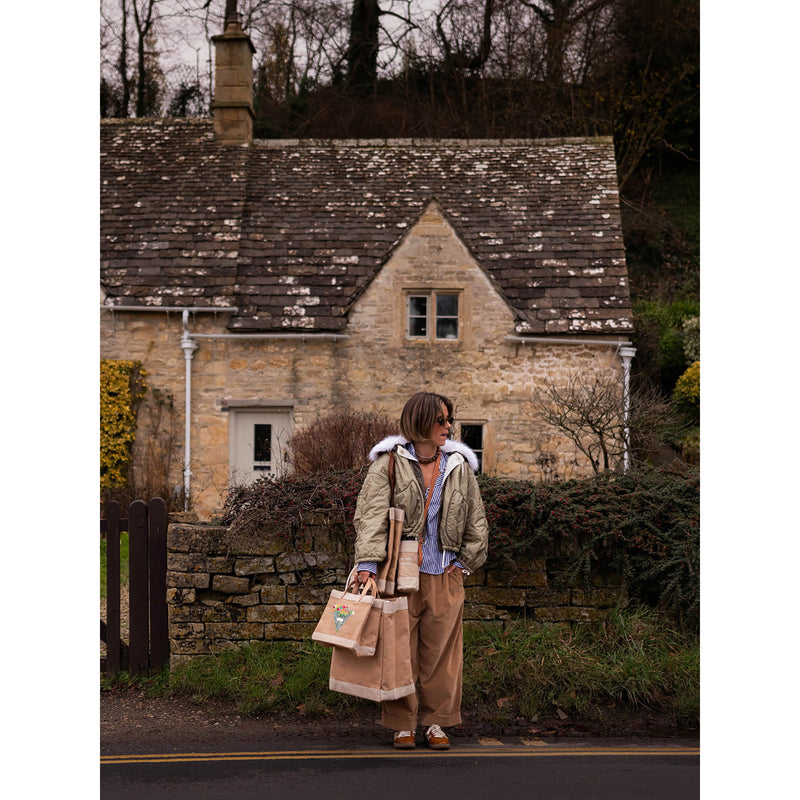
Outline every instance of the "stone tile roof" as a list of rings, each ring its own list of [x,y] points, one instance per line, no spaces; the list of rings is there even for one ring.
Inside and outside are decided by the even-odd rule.
[[[107,120],[101,123],[101,282],[111,305],[237,307],[227,324],[232,330],[343,332],[349,307],[369,283],[433,198],[517,316],[518,334],[630,333],[631,309],[621,229],[613,147],[610,138],[522,140],[255,141],[252,146],[224,147],[214,144],[211,120]]]

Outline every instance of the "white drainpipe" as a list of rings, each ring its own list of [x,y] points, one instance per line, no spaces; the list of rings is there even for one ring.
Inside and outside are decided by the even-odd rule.
[[[194,353],[198,346],[192,337],[188,329],[189,311],[184,309],[182,313],[183,333],[181,340],[181,347],[184,353],[185,363],[185,434],[184,477],[184,510],[189,511],[191,475],[190,463],[191,459],[191,366]]]
[[[629,452],[630,444],[629,440],[630,436],[628,423],[630,408],[630,376],[631,362],[636,353],[636,348],[631,346],[624,346],[619,348],[618,352],[623,361],[624,379],[623,401],[624,403],[624,446],[623,465],[624,471],[628,472],[630,459]]]

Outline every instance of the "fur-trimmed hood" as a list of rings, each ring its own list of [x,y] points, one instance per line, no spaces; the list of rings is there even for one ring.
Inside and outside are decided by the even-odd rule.
[[[470,466],[474,472],[478,472],[479,464],[478,459],[474,451],[462,442],[448,439],[441,449],[445,454],[457,453],[461,454]],[[407,442],[404,436],[397,435],[393,435],[385,438],[373,447],[369,454],[369,459],[373,462],[383,453],[387,453],[391,451],[399,445],[405,449]]]

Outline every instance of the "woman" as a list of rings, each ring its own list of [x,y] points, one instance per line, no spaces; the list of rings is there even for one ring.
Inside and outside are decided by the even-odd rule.
[[[403,538],[414,538],[422,543],[419,589],[409,595],[412,670],[418,690],[408,697],[382,703],[381,724],[395,731],[393,745],[401,749],[414,748],[417,721],[425,727],[425,739],[432,749],[447,749],[451,745],[442,727],[460,724],[463,650],[462,623],[464,596],[463,577],[484,564],[488,543],[488,527],[475,473],[479,464],[471,448],[448,438],[453,424],[453,402],[436,393],[420,392],[409,399],[402,410],[400,424],[402,436],[387,437],[369,453],[372,463],[359,496],[354,520],[356,531],[355,554],[358,578],[361,583],[377,572],[377,565],[387,557],[389,489],[388,465],[390,452],[395,452],[395,482],[394,505],[405,512]]]

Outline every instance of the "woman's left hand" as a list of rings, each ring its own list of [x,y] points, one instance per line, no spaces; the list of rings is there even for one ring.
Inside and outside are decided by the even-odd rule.
[[[446,569],[447,574],[450,574],[459,568],[454,564],[450,564]]]

